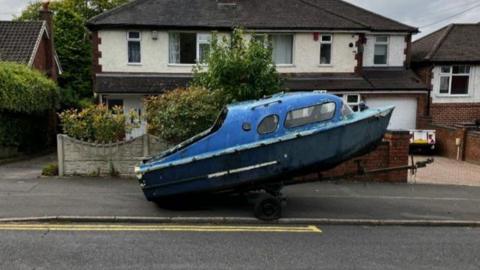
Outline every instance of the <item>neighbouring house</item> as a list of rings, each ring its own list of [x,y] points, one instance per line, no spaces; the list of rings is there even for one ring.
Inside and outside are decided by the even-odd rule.
[[[431,121],[435,124],[451,125],[480,120],[480,24],[452,24],[432,33],[414,42],[412,48],[412,63],[415,70],[424,82],[431,87],[431,97],[429,102]]]
[[[0,61],[14,62],[24,64],[40,71],[56,82],[58,76],[61,72],[61,66],[57,55],[55,49],[53,38],[53,31],[52,26],[53,12],[48,9],[48,1],[40,11],[40,21],[0,21]]]
[[[177,87],[187,85],[192,76],[192,67],[203,60],[204,54],[208,53],[212,32],[226,36],[236,27],[242,27],[250,38],[269,38],[273,48],[273,59],[280,74],[285,77],[285,88],[292,91],[326,90],[343,97],[354,110],[359,110],[362,102],[371,107],[397,105],[390,125],[391,129],[415,129],[419,118],[424,115],[428,89],[410,68],[411,43],[412,35],[418,32],[416,28],[397,22],[340,0],[192,0],[136,0],[104,13],[91,19],[87,24],[92,33],[94,64],[94,90],[99,99],[110,106],[121,105],[127,110],[137,110],[141,116],[143,109],[143,98],[148,95],[160,94]],[[129,137],[136,137],[145,133],[146,126],[144,122],[141,127],[133,131]]]

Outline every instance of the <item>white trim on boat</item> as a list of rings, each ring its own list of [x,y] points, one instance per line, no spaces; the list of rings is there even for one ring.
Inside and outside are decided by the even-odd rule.
[[[269,166],[274,165],[278,163],[278,161],[269,161],[271,162],[267,162],[249,166],[245,167],[238,168],[230,170],[213,173],[208,175],[208,178],[215,178],[223,176],[230,174],[242,172],[251,170],[255,169]]]

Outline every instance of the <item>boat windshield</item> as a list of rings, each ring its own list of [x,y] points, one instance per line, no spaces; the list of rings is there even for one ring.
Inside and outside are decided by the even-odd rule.
[[[224,122],[226,118],[228,113],[228,109],[225,107],[219,115],[211,128],[202,132],[191,138],[164,152],[158,155],[153,157],[149,159],[143,161],[146,162],[153,160],[158,160],[168,156],[177,152],[181,150],[206,137],[211,134],[220,129]]]
[[[344,103],[342,109],[342,113],[343,119],[352,119],[353,117],[353,111],[349,105]]]

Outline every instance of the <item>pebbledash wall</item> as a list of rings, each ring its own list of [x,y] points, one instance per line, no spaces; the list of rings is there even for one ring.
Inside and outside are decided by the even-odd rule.
[[[158,138],[151,135],[146,135],[129,141],[110,144],[96,144],[80,141],[69,137],[65,135],[58,135],[58,156],[59,172],[60,176],[69,175],[108,175],[113,173],[125,176],[134,176],[133,168],[137,164],[144,158],[155,154],[167,149],[169,146]],[[406,182],[408,175],[407,170],[395,171],[386,173],[357,176],[350,176],[357,173],[358,163],[363,167],[368,170],[402,166],[408,165],[408,154],[409,136],[408,132],[402,131],[389,131],[385,135],[383,140],[375,150],[365,155],[355,158],[340,165],[333,169],[316,174],[298,178],[297,181],[307,181],[332,178],[348,178],[356,180],[390,182]]]
[[[161,152],[169,148],[169,145],[153,135],[144,135],[131,140],[107,144],[96,144],[77,140],[66,135],[59,134],[57,137],[57,151],[59,171],[59,176],[72,175],[109,175],[134,176],[134,166],[141,162],[144,158]]]

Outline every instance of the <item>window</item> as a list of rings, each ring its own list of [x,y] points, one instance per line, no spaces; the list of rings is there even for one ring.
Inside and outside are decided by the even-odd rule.
[[[208,58],[210,51],[211,34],[193,33],[185,33],[182,32],[178,33],[169,33],[169,63],[174,64],[187,64],[204,63]]]
[[[285,122],[285,127],[292,128],[319,122],[328,120],[334,117],[336,107],[334,102],[325,103],[304,108],[295,110],[288,112]]]
[[[361,97],[359,94],[343,94],[345,95],[339,94],[338,96],[343,99],[344,103],[348,105],[354,112],[358,112],[362,110],[361,106],[362,102]]]
[[[353,112],[350,106],[345,103],[344,103],[342,107],[342,114],[345,120],[346,119],[350,119],[352,117],[353,113]]]
[[[377,65],[385,65],[387,64],[388,50],[388,36],[377,36],[375,37],[374,58],[374,64]]]
[[[320,64],[323,65],[327,65],[331,64],[332,43],[332,35],[321,35],[320,44]]]
[[[445,66],[441,67],[440,78],[440,86],[439,93],[445,95],[467,95],[468,93],[470,73],[470,66],[460,65],[462,66]]]
[[[270,36],[272,47],[272,55],[273,61],[276,65],[289,64],[293,64],[293,35],[289,34],[276,34]]]
[[[278,115],[271,115],[267,116],[262,120],[258,126],[257,131],[261,135],[270,133],[274,132],[277,128],[278,127],[279,119]]]
[[[132,32],[127,32],[128,54],[128,63],[141,63],[141,36],[140,32],[136,31],[130,31]]]
[[[123,99],[107,99],[107,106],[109,110],[113,110],[114,107],[123,107]]]

